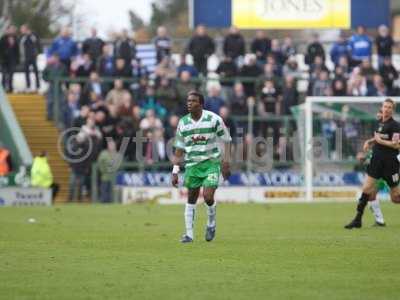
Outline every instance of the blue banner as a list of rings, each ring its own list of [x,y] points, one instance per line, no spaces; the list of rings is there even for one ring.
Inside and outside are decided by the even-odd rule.
[[[248,174],[243,172],[239,173],[235,173],[230,177],[228,181],[223,182],[221,178],[220,186],[259,186],[263,187],[267,186],[298,187],[303,185],[303,178],[302,174],[290,171],[272,171],[265,173],[252,173]],[[141,187],[145,186],[154,187],[167,187],[171,186],[171,173],[165,172],[147,172],[143,173],[123,172],[119,172],[117,175],[116,184],[122,186]],[[314,179],[314,186],[354,186],[361,185],[364,175],[362,172],[327,172],[318,174]]]

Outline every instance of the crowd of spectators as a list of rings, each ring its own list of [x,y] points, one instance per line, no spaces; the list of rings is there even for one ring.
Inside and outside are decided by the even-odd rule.
[[[157,160],[167,160],[166,143],[174,134],[179,118],[186,112],[185,103],[187,93],[191,90],[200,89],[206,90],[205,108],[223,116],[234,134],[238,127],[246,129],[248,124],[242,119],[234,120],[231,116],[247,116],[249,108],[254,106],[254,114],[267,120],[255,124],[253,134],[264,136],[271,134],[279,141],[280,124],[276,117],[290,116],[292,107],[300,103],[301,95],[297,81],[306,80],[309,85],[304,95],[315,96],[379,96],[400,95],[399,87],[395,83],[399,75],[392,63],[392,52],[394,42],[387,27],[383,25],[378,28],[375,40],[369,35],[364,27],[359,26],[350,37],[340,36],[329,49],[323,46],[316,33],[304,53],[304,61],[309,71],[300,70],[297,47],[289,36],[282,40],[269,38],[266,31],[258,30],[248,46],[240,30],[234,27],[230,28],[223,41],[219,63],[215,71],[218,80],[205,85],[203,78],[210,75],[207,65],[208,58],[217,52],[216,42],[207,32],[207,27],[199,25],[195,30],[177,64],[172,57],[172,38],[164,27],[158,28],[156,37],[152,40],[156,49],[157,66],[152,74],[138,58],[135,40],[127,29],[117,33],[107,42],[98,37],[95,29],[91,29],[91,35],[81,43],[74,41],[68,28],[63,29],[47,50],[47,65],[43,72],[43,79],[49,83],[47,95],[48,119],[53,119],[54,92],[56,88],[65,92],[61,111],[63,123],[66,128],[75,127],[81,128],[77,147],[87,147],[85,140],[94,139],[98,152],[83,162],[70,165],[74,173],[71,188],[84,181],[83,177],[90,172],[90,166],[102,150],[113,150],[115,145],[107,145],[104,138],[112,136],[118,150],[126,136],[133,137],[139,132],[150,139],[140,151],[145,163],[150,164]],[[12,76],[17,64],[22,60],[27,75],[31,67],[37,76],[36,57],[41,50],[39,38],[25,25],[20,28],[21,35],[17,36],[15,27],[11,25],[0,41],[0,57],[3,74],[3,84],[8,92],[12,91]],[[55,86],[55,78],[64,76],[86,80]],[[129,144],[124,159],[137,161],[137,147]],[[375,47],[378,60],[377,68],[371,62]],[[191,56],[193,64],[186,59]],[[30,86],[29,75],[26,86]],[[327,64],[329,57],[333,64]],[[41,82],[37,79],[37,88]]]

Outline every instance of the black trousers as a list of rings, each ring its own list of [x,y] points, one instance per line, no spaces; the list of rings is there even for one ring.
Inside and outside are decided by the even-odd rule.
[[[39,77],[37,64],[35,59],[31,59],[33,60],[29,60],[25,61],[24,65],[24,69],[26,82],[26,87],[29,88],[31,87],[30,72],[30,67],[32,67],[35,76],[36,84],[36,89],[39,89],[40,87],[40,82]]]
[[[6,92],[11,93],[13,92],[13,76],[15,72],[16,67],[16,63],[11,61],[6,62],[8,63],[3,63],[2,66],[2,84]]]

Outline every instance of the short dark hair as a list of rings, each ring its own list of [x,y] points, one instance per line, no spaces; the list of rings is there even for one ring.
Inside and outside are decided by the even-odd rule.
[[[393,110],[397,109],[396,108],[396,103],[390,98],[388,98],[384,100],[384,103],[387,102],[392,104]]]
[[[200,93],[200,92],[194,90],[192,91],[191,91],[188,93],[188,97],[192,95],[198,97],[200,104],[202,104],[203,106],[204,102],[204,98],[203,94]]]

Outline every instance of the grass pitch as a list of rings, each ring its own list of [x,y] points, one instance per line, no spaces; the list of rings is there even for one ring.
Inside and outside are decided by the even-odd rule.
[[[182,245],[178,241],[183,231],[183,206],[164,206],[143,204],[130,206],[110,205],[69,205],[44,208],[0,208],[0,299],[325,299],[400,299],[400,208],[390,204],[383,204],[383,210],[388,224],[387,228],[374,228],[370,226],[374,221],[367,210],[363,229],[349,231],[342,228],[353,216],[355,204],[219,205],[217,209],[217,236],[215,241],[208,243],[204,241],[205,209],[202,205],[198,206],[195,243]],[[35,224],[27,221],[31,218],[36,218]]]

